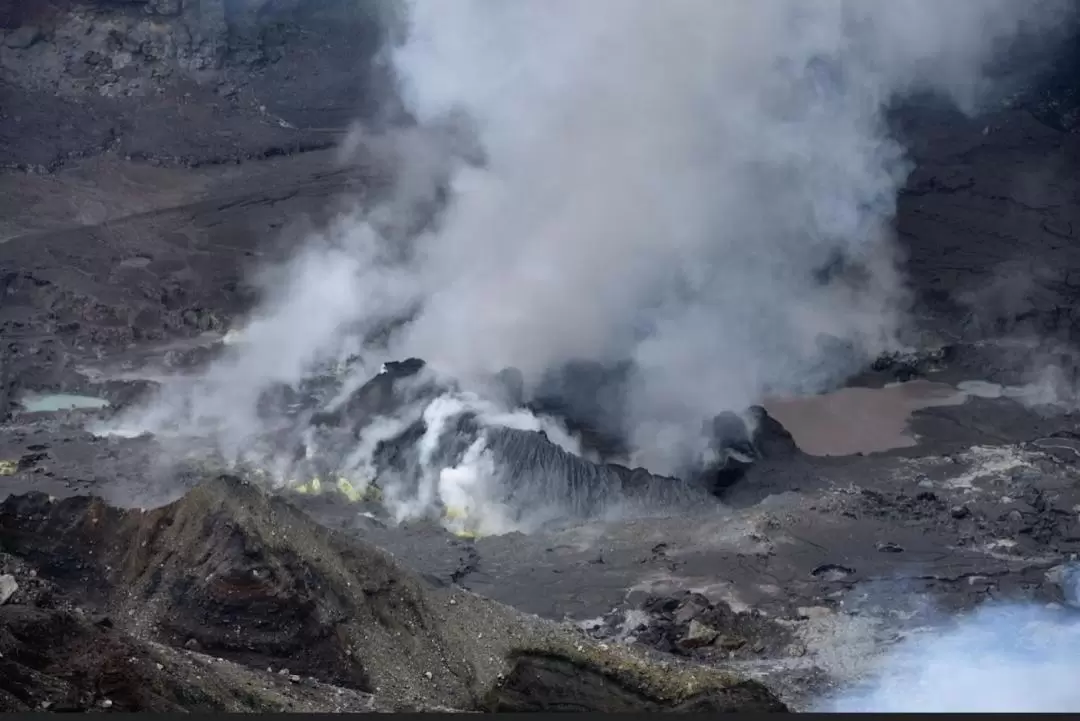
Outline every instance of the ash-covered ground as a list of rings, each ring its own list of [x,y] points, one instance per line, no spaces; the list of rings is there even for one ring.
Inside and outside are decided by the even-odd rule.
[[[250,313],[288,279],[257,273],[346,219],[392,203],[412,178],[400,168],[409,147],[432,143],[431,135],[348,134],[354,120],[379,131],[401,120],[376,51],[394,25],[379,4],[328,3],[50,2],[0,1],[0,154],[0,448],[0,708],[68,710],[802,710],[832,706],[887,710],[1075,710],[1076,697],[1053,685],[1076,669],[1076,554],[1080,552],[1080,435],[1075,347],[1080,186],[1071,44],[1003,102],[966,114],[935,100],[908,96],[887,117],[912,162],[892,219],[909,306],[901,344],[855,363],[819,394],[762,396],[752,408],[715,406],[705,432],[708,453],[673,471],[638,468],[622,418],[626,366],[567,363],[537,385],[510,368],[471,386],[418,360],[359,345],[303,372],[303,382],[261,383],[241,432],[229,427],[235,388],[256,371],[296,357],[304,335],[262,331]],[[419,228],[453,222],[437,212],[454,194],[441,182],[408,198]],[[1021,654],[993,640],[1034,626],[1051,629],[1055,644]],[[966,648],[980,648],[995,687],[960,668]],[[290,329],[314,326],[335,311],[317,304],[302,308]],[[394,331],[359,324],[330,333],[362,341]],[[1033,678],[1048,686],[1040,707],[1023,690]],[[315,289],[337,276],[313,274],[305,278]]]

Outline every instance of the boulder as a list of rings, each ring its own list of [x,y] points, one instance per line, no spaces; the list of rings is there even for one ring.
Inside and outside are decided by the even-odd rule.
[[[751,406],[744,415],[726,411],[714,417],[705,430],[706,436],[711,439],[709,458],[702,469],[696,470],[696,478],[718,496],[743,478],[748,470],[757,462],[764,460],[781,460],[796,457],[800,452],[791,434],[761,406]]]
[[[679,641],[679,645],[683,648],[688,649],[698,648],[710,645],[717,640],[719,633],[716,629],[702,623],[695,619],[690,622],[685,636]]]

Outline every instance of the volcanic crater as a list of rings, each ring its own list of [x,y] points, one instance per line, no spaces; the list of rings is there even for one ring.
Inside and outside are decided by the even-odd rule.
[[[1074,131],[1075,68],[1059,58],[1039,92],[970,117],[917,98],[894,111],[915,168],[900,194],[894,223],[915,305],[904,346],[869,360],[819,395],[763,397],[755,407],[715,410],[709,458],[673,475],[636,468],[611,417],[623,369],[583,363],[566,369],[551,395],[525,393],[513,368],[490,380],[497,394],[476,397],[414,357],[367,367],[362,353],[261,394],[258,412],[276,423],[231,455],[197,440],[123,425],[168,387],[183,390],[245,343],[243,325],[260,298],[251,273],[345,212],[386,197],[396,169],[377,143],[347,157],[338,151],[358,118],[379,131],[405,120],[376,100],[387,82],[374,50],[388,32],[376,1],[362,14],[345,2],[273,2],[198,14],[189,2],[48,2],[48,13],[18,0],[0,0],[0,379],[0,710],[246,711],[557,710],[640,711],[799,711],[855,681],[897,642],[989,601],[1020,601],[1069,611],[1069,565],[1080,550],[1075,334],[1080,249],[1074,248],[1080,138]],[[483,487],[467,472],[485,459],[498,471]],[[411,499],[429,491],[438,498],[422,512],[405,512]],[[64,40],[86,27],[78,59]]]

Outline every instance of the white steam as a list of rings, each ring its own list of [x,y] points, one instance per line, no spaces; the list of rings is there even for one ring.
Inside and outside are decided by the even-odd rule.
[[[820,710],[851,712],[1076,712],[1080,707],[1080,618],[1075,613],[1027,605],[989,605],[956,620],[950,627],[907,640],[874,670],[869,681],[826,702]]]
[[[415,0],[410,6],[410,35],[395,57],[409,105],[423,123],[462,111],[475,120],[489,164],[456,175],[454,203],[437,229],[423,239],[415,270],[426,304],[396,341],[397,354],[421,356],[463,378],[517,366],[529,383],[569,360],[636,361],[630,424],[639,461],[658,471],[673,471],[709,416],[758,402],[764,393],[812,391],[852,370],[850,363],[888,347],[902,320],[903,288],[895,273],[888,224],[908,169],[900,147],[886,135],[881,112],[899,91],[936,89],[967,105],[980,95],[983,66],[1001,41],[1040,16],[1036,6],[1004,0],[946,3],[918,0],[895,2],[758,0],[752,2],[603,0],[552,0],[516,2]],[[861,267],[859,282],[822,284],[813,274],[839,255]],[[853,351],[850,358],[823,359],[821,340],[828,337]]]
[[[741,410],[766,396],[818,390],[892,344],[904,320],[904,292],[888,227],[909,166],[883,123],[883,108],[900,92],[934,89],[969,107],[981,95],[984,67],[999,43],[1033,23],[1053,21],[1059,4],[990,0],[757,0],[736,3],[713,0],[414,0],[406,4],[408,33],[392,55],[406,103],[420,126],[397,135],[353,138],[398,165],[392,192],[378,207],[344,218],[263,279],[266,298],[237,344],[197,382],[167,387],[154,405],[121,422],[150,432],[213,435],[229,457],[247,456],[270,422],[257,412],[258,398],[273,383],[297,384],[320,365],[360,351],[364,362],[354,386],[369,378],[383,360],[419,357],[468,386],[510,366],[521,370],[527,390],[569,361],[633,362],[626,422],[637,464],[668,474],[702,451],[701,424],[724,409]],[[466,453],[469,471],[428,467],[414,499],[418,509],[443,494],[468,502],[484,494],[487,457],[479,445]],[[419,236],[408,237],[450,181],[449,206]],[[402,319],[378,351],[355,341]],[[358,441],[357,466],[375,446],[369,436]],[[408,425],[381,418],[378,429]]]
[[[550,419],[537,417],[524,411],[506,412],[497,405],[470,393],[447,393],[425,404],[421,412],[425,430],[417,445],[418,456],[416,484],[391,476],[380,479],[385,501],[396,522],[428,515],[439,503],[445,508],[444,523],[453,531],[485,535],[534,530],[539,524],[558,516],[558,509],[536,507],[524,509],[508,507],[497,499],[501,496],[499,485],[508,480],[488,447],[488,439],[483,433],[473,440],[460,459],[452,467],[441,464],[438,458],[441,443],[452,424],[465,413],[472,413],[483,428],[507,428],[525,431],[541,431],[553,443],[566,452],[579,455],[583,452],[577,441],[562,427]],[[358,456],[368,462],[374,450],[367,442],[358,446],[369,451]]]

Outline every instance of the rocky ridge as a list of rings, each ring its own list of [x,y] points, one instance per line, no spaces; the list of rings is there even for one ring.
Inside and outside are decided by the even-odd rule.
[[[0,691],[6,709],[108,706],[117,710],[383,708],[639,710],[779,710],[783,706],[760,685],[705,668],[684,668],[592,642],[570,627],[539,620],[453,587],[435,586],[406,570],[387,553],[324,528],[288,504],[236,479],[226,477],[204,482],[175,503],[152,510],[119,510],[89,496],[56,501],[40,493],[9,498],[0,506],[5,571],[19,586],[0,608],[5,672]],[[45,633],[53,643],[35,651],[28,640]],[[74,668],[59,668],[65,653],[76,653]]]

